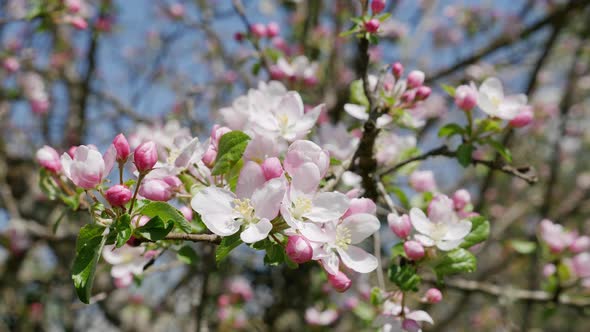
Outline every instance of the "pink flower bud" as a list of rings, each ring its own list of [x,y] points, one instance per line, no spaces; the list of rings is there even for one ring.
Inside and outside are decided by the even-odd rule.
[[[78,30],[83,30],[87,29],[88,25],[87,21],[83,18],[78,16],[75,16],[70,19],[70,24],[75,28]]]
[[[458,190],[454,193],[452,198],[454,207],[457,210],[462,210],[471,202],[471,198],[470,194],[467,190],[463,189],[459,189],[461,190]]]
[[[181,207],[180,208],[179,210],[188,221],[191,221],[193,217],[193,210],[189,207],[185,205]]]
[[[286,252],[290,259],[296,263],[301,264],[307,262],[311,260],[313,255],[313,251],[311,246],[308,240],[302,236],[299,235],[289,236],[286,248]]]
[[[245,36],[244,37],[244,33],[240,32],[236,32],[235,34],[234,32],[234,40],[238,41],[236,42],[241,42],[243,41]]]
[[[231,300],[229,296],[230,295],[224,294],[220,296],[219,297],[217,303],[219,307],[226,307],[230,305],[231,301]]]
[[[132,192],[126,187],[122,185],[114,185],[106,191],[105,196],[106,200],[114,207],[118,207],[124,205],[131,200]]]
[[[130,154],[130,147],[128,142],[125,136],[121,133],[120,134],[116,136],[112,142],[115,148],[116,152],[116,160],[120,162],[125,162]]]
[[[380,25],[380,21],[376,19],[372,19],[364,23],[364,26],[367,32],[372,33],[374,33],[378,31]]]
[[[204,154],[202,158],[202,161],[207,167],[212,168],[214,165],[216,158],[217,154],[217,150],[211,145],[210,144],[207,150]]]
[[[282,69],[276,65],[272,65],[270,68],[270,75],[271,79],[276,80],[282,80],[286,78],[286,75]]]
[[[572,260],[572,266],[575,273],[579,278],[589,278],[590,276],[590,253],[588,252],[584,252],[573,257]]]
[[[268,23],[266,28],[267,34],[268,37],[271,38],[276,37],[280,32],[280,28],[277,22],[271,22],[269,23]]]
[[[399,62],[395,62],[392,66],[392,73],[396,79],[398,79],[403,75],[404,69],[403,65]]]
[[[409,104],[413,103],[416,98],[416,91],[414,90],[411,90],[404,92],[401,97],[401,101],[407,104]]]
[[[158,158],[157,147],[155,142],[151,141],[148,141],[141,144],[135,149],[134,154],[134,162],[139,172],[147,172],[151,170],[157,162]]]
[[[9,73],[13,73],[19,70],[20,68],[20,64],[17,58],[13,57],[8,57],[4,59],[2,63],[2,67]]]
[[[214,125],[211,131],[211,142],[216,149],[218,147],[221,137],[227,133],[233,131],[229,128],[224,126]]]
[[[267,158],[262,164],[261,166],[264,176],[267,181],[276,178],[280,177],[283,173],[283,169],[282,165],[280,161],[277,157],[270,157],[272,158]]]
[[[403,239],[407,238],[410,234],[412,229],[412,226],[408,215],[405,214],[401,216],[395,215],[397,214],[390,213],[387,217],[389,227],[394,234],[400,238]]]
[[[430,87],[426,86],[422,86],[418,88],[416,92],[416,98],[419,100],[423,100],[427,99],[430,95],[432,90],[431,89]]]
[[[147,179],[142,182],[139,190],[139,194],[144,197],[150,200],[157,201],[167,201],[171,199],[173,194],[171,186],[162,179]]]
[[[306,86],[308,87],[312,87],[318,84],[319,81],[317,77],[315,76],[307,76],[309,77],[305,77],[303,81]]]
[[[62,163],[61,165],[60,157],[56,150],[49,146],[45,145],[44,147],[38,150],[36,154],[36,158],[38,162],[42,167],[51,172],[55,173],[59,172],[62,168]]]
[[[581,236],[577,238],[569,245],[569,250],[576,254],[587,250],[590,249],[590,237],[588,236]]]
[[[420,325],[414,320],[410,319],[404,319],[402,323],[402,327],[405,331],[412,332],[419,332],[421,329]]]
[[[412,260],[420,260],[425,254],[424,247],[420,243],[416,241],[411,240],[404,243],[404,251],[409,259]]]
[[[374,14],[378,14],[382,12],[385,8],[386,4],[386,0],[373,0],[371,3],[371,9],[373,13]]]
[[[442,299],[442,294],[440,290],[436,288],[431,288],[429,289],[428,289],[425,295],[426,300],[430,303],[433,304],[440,302]]]
[[[342,271],[338,271],[337,274],[328,274],[328,280],[331,285],[336,291],[340,292],[344,292],[350,288],[352,284],[352,282]]]
[[[407,79],[407,83],[410,88],[416,88],[420,87],[424,83],[425,77],[425,76],[424,72],[418,70],[414,70],[409,73]]]
[[[475,107],[477,103],[477,95],[478,95],[477,91],[470,86],[466,85],[460,85],[455,91],[455,104],[461,109],[465,111],[469,111]]]
[[[77,146],[71,146],[68,150],[67,152],[70,157],[73,158],[74,158],[75,152],[77,148]]]
[[[29,101],[31,108],[32,112],[36,114],[45,114],[48,112],[50,105],[49,100],[45,99],[34,99]]]
[[[250,31],[254,37],[258,38],[262,38],[266,36],[267,34],[267,30],[265,25],[261,23],[255,23],[250,26]]]
[[[546,264],[543,268],[543,275],[546,277],[548,277],[552,275],[556,272],[556,266],[553,264]]]
[[[343,219],[347,217],[352,215],[361,213],[374,214],[376,213],[376,206],[374,202],[370,199],[366,198],[351,198],[348,209],[342,217]]]
[[[65,0],[64,3],[67,9],[70,13],[77,13],[81,10],[82,6],[81,1],[79,0]]]
[[[510,126],[516,128],[520,128],[524,127],[528,125],[532,122],[534,118],[534,114],[530,106],[525,106],[518,115],[512,119],[509,123]]]
[[[171,17],[175,19],[179,19],[183,17],[185,13],[185,9],[182,3],[174,3],[169,6],[168,11]]]
[[[410,175],[409,180],[410,186],[415,190],[419,192],[436,191],[436,183],[434,175],[431,171],[415,171]]]

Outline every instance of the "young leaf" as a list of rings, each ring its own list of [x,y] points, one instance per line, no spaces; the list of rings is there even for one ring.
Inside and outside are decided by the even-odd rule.
[[[517,239],[514,239],[509,241],[510,246],[517,252],[524,255],[530,254],[534,252],[536,248],[536,243],[532,241],[521,240]]]
[[[89,224],[81,228],[77,239],[76,250],[76,254],[72,269],[72,278],[78,298],[83,302],[87,304],[89,303],[96,267],[106,239],[103,235],[105,228],[96,224]]]
[[[220,140],[215,165],[212,171],[211,175],[221,175],[227,173],[241,158],[250,138],[248,135],[240,131],[232,131],[223,135]]]
[[[178,250],[177,255],[178,260],[189,265],[196,264],[199,260],[199,258],[195,251],[189,246],[188,245],[184,245],[181,249]]]
[[[168,233],[172,230],[174,226],[173,222],[167,220],[167,221],[162,220],[159,216],[155,216],[148,221],[144,226],[139,227],[135,229],[135,233],[138,234],[142,237],[151,241],[157,241],[165,238]]]
[[[179,228],[186,233],[191,233],[192,229],[191,225],[185,218],[181,212],[174,207],[169,204],[164,202],[160,202],[150,201],[150,202],[142,206],[138,211],[139,214],[152,218],[157,216],[166,221],[171,221]]]
[[[230,252],[242,243],[239,232],[238,232],[230,236],[223,237],[221,242],[216,251],[216,261],[218,265],[222,261],[228,256]]]
[[[351,103],[360,105],[367,106],[369,105],[369,101],[364,92],[363,80],[356,80],[351,83],[350,88],[350,101]]]
[[[480,216],[470,218],[470,222],[472,223],[472,227],[470,232],[464,239],[459,247],[467,249],[475,245],[484,241],[488,238],[490,231],[490,226],[489,222],[484,216]]]
[[[448,252],[446,254],[438,264],[433,268],[438,278],[441,279],[447,275],[462,273],[468,273],[476,271],[476,259],[474,255],[470,252],[462,248],[458,248]]]
[[[474,149],[473,145],[469,144],[461,144],[456,151],[457,159],[462,166],[466,167],[470,165],[472,160],[472,154]]]
[[[114,226],[113,230],[116,234],[116,238],[115,243],[117,248],[119,248],[125,244],[128,241],[132,234],[131,221],[129,214],[125,214],[119,217]]]
[[[505,146],[501,143],[492,139],[487,139],[486,142],[500,154],[508,163],[512,162],[512,156],[510,150]]]
[[[266,254],[264,257],[264,264],[272,266],[275,266],[284,263],[286,259],[286,254],[284,249],[281,245],[273,243],[271,243],[271,245],[266,248]]]
[[[451,86],[443,84],[441,84],[441,88],[448,94],[452,97],[456,96],[455,95],[455,88]]]
[[[439,137],[450,137],[454,135],[461,135],[465,132],[464,128],[455,123],[450,123],[440,128],[438,134]]]
[[[398,257],[399,256],[406,257],[406,255],[403,246],[403,242],[399,242],[391,248],[391,258],[392,260]]]
[[[418,291],[418,287],[421,281],[421,277],[417,273],[416,268],[409,265],[400,266],[393,263],[388,270],[388,274],[390,281],[397,285],[402,291]]]

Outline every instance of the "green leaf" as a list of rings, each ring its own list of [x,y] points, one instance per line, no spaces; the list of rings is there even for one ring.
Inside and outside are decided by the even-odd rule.
[[[257,76],[259,73],[261,68],[261,64],[262,63],[259,62],[255,63],[252,67],[251,71],[254,76]]]
[[[332,157],[330,159],[330,166],[334,166],[341,165],[342,163],[342,161],[336,158]]]
[[[463,273],[470,273],[476,271],[476,259],[474,255],[467,250],[462,248],[458,248],[448,252],[445,255],[440,261],[434,268],[434,270],[438,278],[441,279],[445,276],[454,274]]]
[[[472,154],[474,149],[473,145],[469,144],[461,144],[456,151],[457,159],[462,166],[466,167],[470,165],[472,161]]]
[[[404,191],[401,188],[397,187],[393,187],[389,190],[392,192],[396,195],[400,202],[403,207],[407,209],[410,207],[409,199],[408,198]]]
[[[441,84],[441,88],[448,94],[452,97],[456,96],[455,95],[455,87],[443,84]]]
[[[359,30],[357,25],[352,26],[349,30],[341,32],[339,35],[339,37],[346,37],[353,34],[357,33]]]
[[[239,232],[238,232],[230,236],[223,237],[221,242],[216,250],[216,261],[218,265],[222,261],[228,256],[230,252],[238,246],[244,242],[241,240]]]
[[[470,220],[472,227],[470,233],[466,236],[459,247],[467,249],[475,245],[484,241],[489,237],[490,229],[490,223],[485,217],[481,216],[471,217]]]
[[[131,218],[129,214],[125,214],[119,217],[114,226],[113,229],[116,235],[115,243],[117,248],[119,248],[127,242],[131,236],[133,231],[131,225]]]
[[[266,249],[266,254],[264,257],[264,264],[268,265],[273,266],[279,265],[285,262],[287,257],[285,251],[285,249],[280,245],[275,243],[271,243]]]
[[[502,130],[502,122],[500,119],[490,118],[483,118],[485,119],[476,120],[477,127],[476,132],[480,133],[493,132],[501,132]]]
[[[180,249],[178,250],[177,255],[178,260],[189,265],[195,264],[199,261],[199,257],[196,253],[190,246],[186,245],[185,245]]]
[[[231,169],[227,174],[226,179],[230,187],[231,191],[235,192],[240,173],[244,163],[243,159],[240,159]]]
[[[87,304],[89,303],[96,267],[106,240],[103,235],[105,228],[96,224],[90,224],[81,228],[80,232],[77,239],[76,250],[76,254],[72,269],[72,278],[78,298],[83,302]]]
[[[220,140],[215,165],[212,171],[212,175],[221,175],[227,173],[241,158],[250,138],[248,135],[240,131],[232,131],[223,135]]]
[[[150,201],[150,202],[142,206],[138,211],[139,214],[152,218],[157,216],[166,221],[171,221],[179,228],[186,233],[191,233],[192,229],[190,222],[188,222],[181,212],[174,207],[169,204],[164,202],[160,202]]]
[[[500,154],[508,163],[512,162],[512,156],[510,150],[505,146],[501,143],[492,139],[487,139],[486,142]]]
[[[377,306],[381,304],[384,300],[383,293],[379,287],[373,287],[370,294],[370,301],[372,305]]]
[[[399,242],[391,248],[391,258],[392,260],[398,257],[398,256],[405,257],[406,257],[405,250],[404,252],[403,242]]]
[[[368,99],[365,94],[364,92],[364,88],[363,81],[361,80],[356,80],[351,83],[350,88],[350,102],[354,104],[362,105],[368,107],[369,103]]]
[[[382,22],[386,20],[390,17],[391,17],[391,13],[383,13],[375,17],[380,21],[381,22]]]
[[[421,281],[421,277],[418,275],[415,267],[407,265],[400,266],[392,263],[388,271],[388,276],[390,281],[397,285],[402,291],[418,291],[418,287]]]
[[[174,226],[173,222],[167,220],[167,221],[162,220],[160,216],[155,216],[148,221],[144,226],[139,227],[135,229],[135,234],[138,234],[142,237],[151,241],[157,241],[163,239],[172,230]]]
[[[450,137],[454,135],[463,135],[465,131],[465,129],[459,125],[455,123],[450,123],[440,128],[438,134],[439,137]]]
[[[57,186],[50,173],[46,170],[42,168],[41,170],[40,168],[39,186],[42,192],[46,195],[49,200],[55,200],[58,196],[59,190]]]
[[[530,254],[534,252],[536,248],[536,243],[532,241],[523,240],[517,239],[513,239],[509,241],[510,246],[518,253],[525,255]]]

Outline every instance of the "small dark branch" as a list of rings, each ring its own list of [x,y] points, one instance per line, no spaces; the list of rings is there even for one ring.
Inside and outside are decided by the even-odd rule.
[[[250,28],[251,24],[247,16],[246,17],[245,9],[241,0],[232,0],[233,7],[245,26],[247,32],[250,34]],[[267,58],[264,53],[258,41],[253,38],[249,38],[250,42],[257,52],[261,60],[263,66],[270,75],[271,62]]]
[[[488,46],[484,47],[471,56],[462,60],[447,68],[428,76],[428,81],[432,82],[451,74],[461,69],[478,61],[486,56],[495,52],[506,46],[510,45],[517,41],[524,40],[531,35],[551,24],[553,24],[569,14],[572,11],[580,9],[590,4],[590,2],[583,0],[572,0],[566,5],[560,7],[546,16],[539,19],[526,28],[520,31],[520,33],[515,36],[509,36],[503,35],[491,42]]]
[[[180,240],[196,242],[207,242],[215,244],[220,244],[222,239],[220,236],[213,234],[196,234],[174,233],[169,233],[163,240]],[[151,242],[150,240],[146,239],[138,239],[142,242]]]
[[[95,98],[101,99],[111,104],[118,112],[127,116],[137,122],[147,123],[151,123],[151,120],[142,116],[136,112],[130,107],[126,105],[123,101],[113,94],[108,92],[94,89],[93,94],[97,97]]]
[[[493,170],[497,170],[524,180],[530,184],[535,184],[538,180],[535,169],[531,166],[524,166],[518,167],[506,164],[499,160],[483,160],[474,158],[471,163],[474,165],[481,164]],[[382,176],[393,173],[410,163],[427,159],[431,157],[439,156],[456,157],[456,151],[449,150],[447,146],[440,146],[421,155],[408,159],[397,164],[390,168],[385,170],[378,175]]]
[[[549,303],[554,302],[554,294],[548,292],[537,290],[530,290],[518,289],[508,286],[499,286],[492,283],[463,279],[449,279],[444,282],[445,287],[465,292],[479,293],[492,296],[511,299],[519,301],[530,301],[540,303]],[[565,294],[561,294],[558,298],[556,303],[572,307],[583,308],[590,307],[590,299],[573,297],[569,296]],[[425,278],[424,280],[431,283],[436,283],[435,278]]]

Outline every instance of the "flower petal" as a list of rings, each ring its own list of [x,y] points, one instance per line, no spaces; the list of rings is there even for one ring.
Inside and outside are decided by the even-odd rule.
[[[380,224],[379,220],[373,215],[366,213],[357,213],[359,214],[354,214],[344,219],[341,225],[337,227],[345,227],[349,229],[351,233],[351,243],[356,244],[362,241],[371,235],[379,230]]]
[[[265,183],[262,188],[256,190],[252,196],[252,204],[255,210],[255,214],[260,218],[273,219],[278,215],[281,203],[284,197],[286,190],[285,178],[275,178]]]
[[[461,244],[462,240],[463,239],[459,239],[459,240],[448,241],[442,240],[437,242],[436,245],[438,249],[445,251],[449,251],[456,248]]]
[[[343,263],[348,267],[357,272],[362,273],[368,273],[374,270],[378,267],[378,261],[376,257],[368,253],[362,249],[358,247],[354,246],[348,246],[347,250],[337,249]]]
[[[324,223],[338,219],[345,213],[348,208],[349,202],[349,198],[344,194],[337,192],[328,192],[326,193],[319,193],[314,196],[312,203],[312,208],[310,212],[304,214],[305,217],[315,222]]]
[[[268,219],[264,218],[254,224],[248,224],[244,230],[240,235],[243,242],[248,243],[252,243],[257,242],[266,238],[272,229],[272,223]]]
[[[426,312],[421,310],[416,310],[418,311],[413,311],[407,314],[406,313],[406,318],[411,319],[415,321],[422,321],[427,322],[431,324],[435,324],[431,316]]]
[[[242,168],[239,175],[238,182],[236,186],[236,195],[240,198],[250,198],[256,190],[262,187],[266,181],[261,166],[255,162],[251,161],[247,161]]]
[[[417,231],[421,233],[426,235],[430,235],[433,231],[433,227],[432,223],[426,216],[422,210],[417,208],[412,208],[410,211],[410,219],[413,226]]]
[[[443,240],[450,240],[450,241],[463,239],[464,237],[468,235],[471,230],[472,225],[470,221],[464,220],[454,223],[449,223],[448,225],[447,232],[443,238]]]
[[[338,273],[339,271],[339,266],[340,260],[334,251],[330,251],[327,256],[321,258],[321,261],[325,270],[330,274],[334,275]]]
[[[427,236],[419,234],[415,234],[417,235],[414,235],[414,238],[424,246],[431,247],[429,246],[434,246],[435,244],[434,240]]]
[[[227,190],[215,187],[208,187],[195,194],[191,201],[191,205],[194,210],[201,215],[202,220],[209,230],[218,235],[223,236],[228,236],[234,234],[239,230],[241,223],[234,220],[239,216],[233,211],[232,202],[236,198],[233,193]]]

